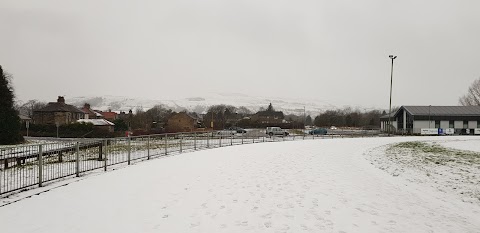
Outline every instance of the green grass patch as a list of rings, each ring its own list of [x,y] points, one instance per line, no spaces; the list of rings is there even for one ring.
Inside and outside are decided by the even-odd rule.
[[[460,162],[465,163],[480,164],[480,153],[478,152],[460,150],[449,148],[444,147],[440,145],[417,141],[412,141],[410,142],[404,142],[395,144],[391,146],[388,150],[389,151],[396,149],[406,149],[419,154],[421,153],[426,155],[424,159],[427,161],[432,162],[438,164],[443,164],[447,162]]]

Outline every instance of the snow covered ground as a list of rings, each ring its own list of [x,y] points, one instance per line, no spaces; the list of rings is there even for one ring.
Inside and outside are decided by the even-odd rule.
[[[442,182],[446,179],[428,180],[429,176],[418,181],[408,174],[423,174],[414,167],[405,166],[399,158],[402,154],[409,158],[414,157],[414,153],[403,147],[392,147],[393,143],[413,141],[425,141],[442,145],[454,144],[465,149],[480,142],[474,137],[397,137],[383,138],[332,139],[253,144],[221,148],[187,153],[140,163],[121,169],[81,179],[73,179],[70,184],[0,207],[1,232],[235,232],[480,232],[480,204],[472,199],[465,200],[453,190],[441,190],[430,182]],[[479,176],[479,165],[474,165],[476,160],[461,169],[472,169],[470,176]],[[387,166],[404,172],[391,173]],[[453,171],[446,170],[442,173],[449,177]],[[416,151],[425,158],[429,153]]]

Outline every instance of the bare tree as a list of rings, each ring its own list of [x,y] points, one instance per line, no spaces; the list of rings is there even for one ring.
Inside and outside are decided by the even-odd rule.
[[[251,115],[252,113],[252,111],[247,108],[243,106],[240,106],[239,108],[238,106],[237,113],[243,116]]]
[[[47,103],[36,100],[30,100],[20,106],[19,108],[19,112],[22,114],[27,116],[31,118],[33,117],[33,112],[36,110],[38,110],[46,106],[46,104]]]
[[[468,89],[468,93],[459,98],[459,103],[464,106],[479,106],[480,104],[480,78],[478,78],[472,83]]]
[[[207,126],[212,124],[209,122],[214,122],[214,129],[221,129],[225,128],[227,121],[230,119],[237,117],[237,108],[233,106],[229,105],[219,104],[221,105],[214,105],[210,106],[204,120]]]

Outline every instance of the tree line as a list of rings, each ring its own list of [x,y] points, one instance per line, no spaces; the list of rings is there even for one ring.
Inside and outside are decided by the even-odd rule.
[[[14,102],[15,97],[12,85],[10,84],[12,76],[6,73],[0,65],[0,145],[20,143],[24,141],[21,133],[22,129],[18,115],[19,113],[32,118],[34,111],[45,107],[47,103],[36,100],[30,100],[24,103],[20,104]],[[380,124],[380,117],[387,112],[380,110],[363,111],[347,107],[342,109],[327,110],[316,116],[306,115],[289,114],[285,115],[285,122],[280,125],[285,128],[300,128],[306,125],[308,126],[327,127],[331,126],[344,127],[369,128],[378,128]],[[205,114],[203,114],[203,125],[200,127],[210,128],[213,121],[213,129],[217,130],[226,128],[232,126],[260,128],[267,126],[267,124],[252,121],[250,117],[255,113],[243,106],[238,107],[230,105],[219,104],[210,106]],[[139,108],[129,114],[127,118],[114,120],[116,131],[125,131],[131,129],[140,129],[152,133],[160,133],[165,128],[168,118],[176,112],[163,105],[157,105],[145,111]],[[480,77],[471,83],[467,90],[466,94],[459,98],[459,104],[465,106],[480,106]],[[73,131],[85,131],[92,130],[88,127],[72,126],[72,129],[65,125],[65,131],[70,132],[67,134],[78,136]],[[46,135],[52,136],[45,131],[51,131],[49,127],[34,126]],[[267,108],[262,108],[258,110],[274,110],[270,104]],[[194,115],[200,115],[194,112],[188,113]]]

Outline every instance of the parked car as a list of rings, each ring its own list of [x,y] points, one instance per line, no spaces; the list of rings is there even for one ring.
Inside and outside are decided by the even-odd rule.
[[[333,126],[331,126],[330,129],[333,130],[337,130],[337,127]]]
[[[229,127],[231,128],[227,128],[229,129],[227,130],[236,131],[236,133],[240,133],[243,134],[247,132],[245,129],[238,127]]]
[[[234,130],[225,129],[223,130],[216,131],[216,134],[219,135],[225,135],[223,136],[230,135],[235,135],[236,133],[236,131]]]
[[[326,135],[328,131],[326,130],[328,129],[322,128],[318,128],[314,129],[310,131],[309,132],[310,135]]]
[[[277,135],[288,136],[289,134],[288,132],[283,129],[282,129],[279,127],[267,127],[266,130],[266,134],[268,134],[270,136]]]

